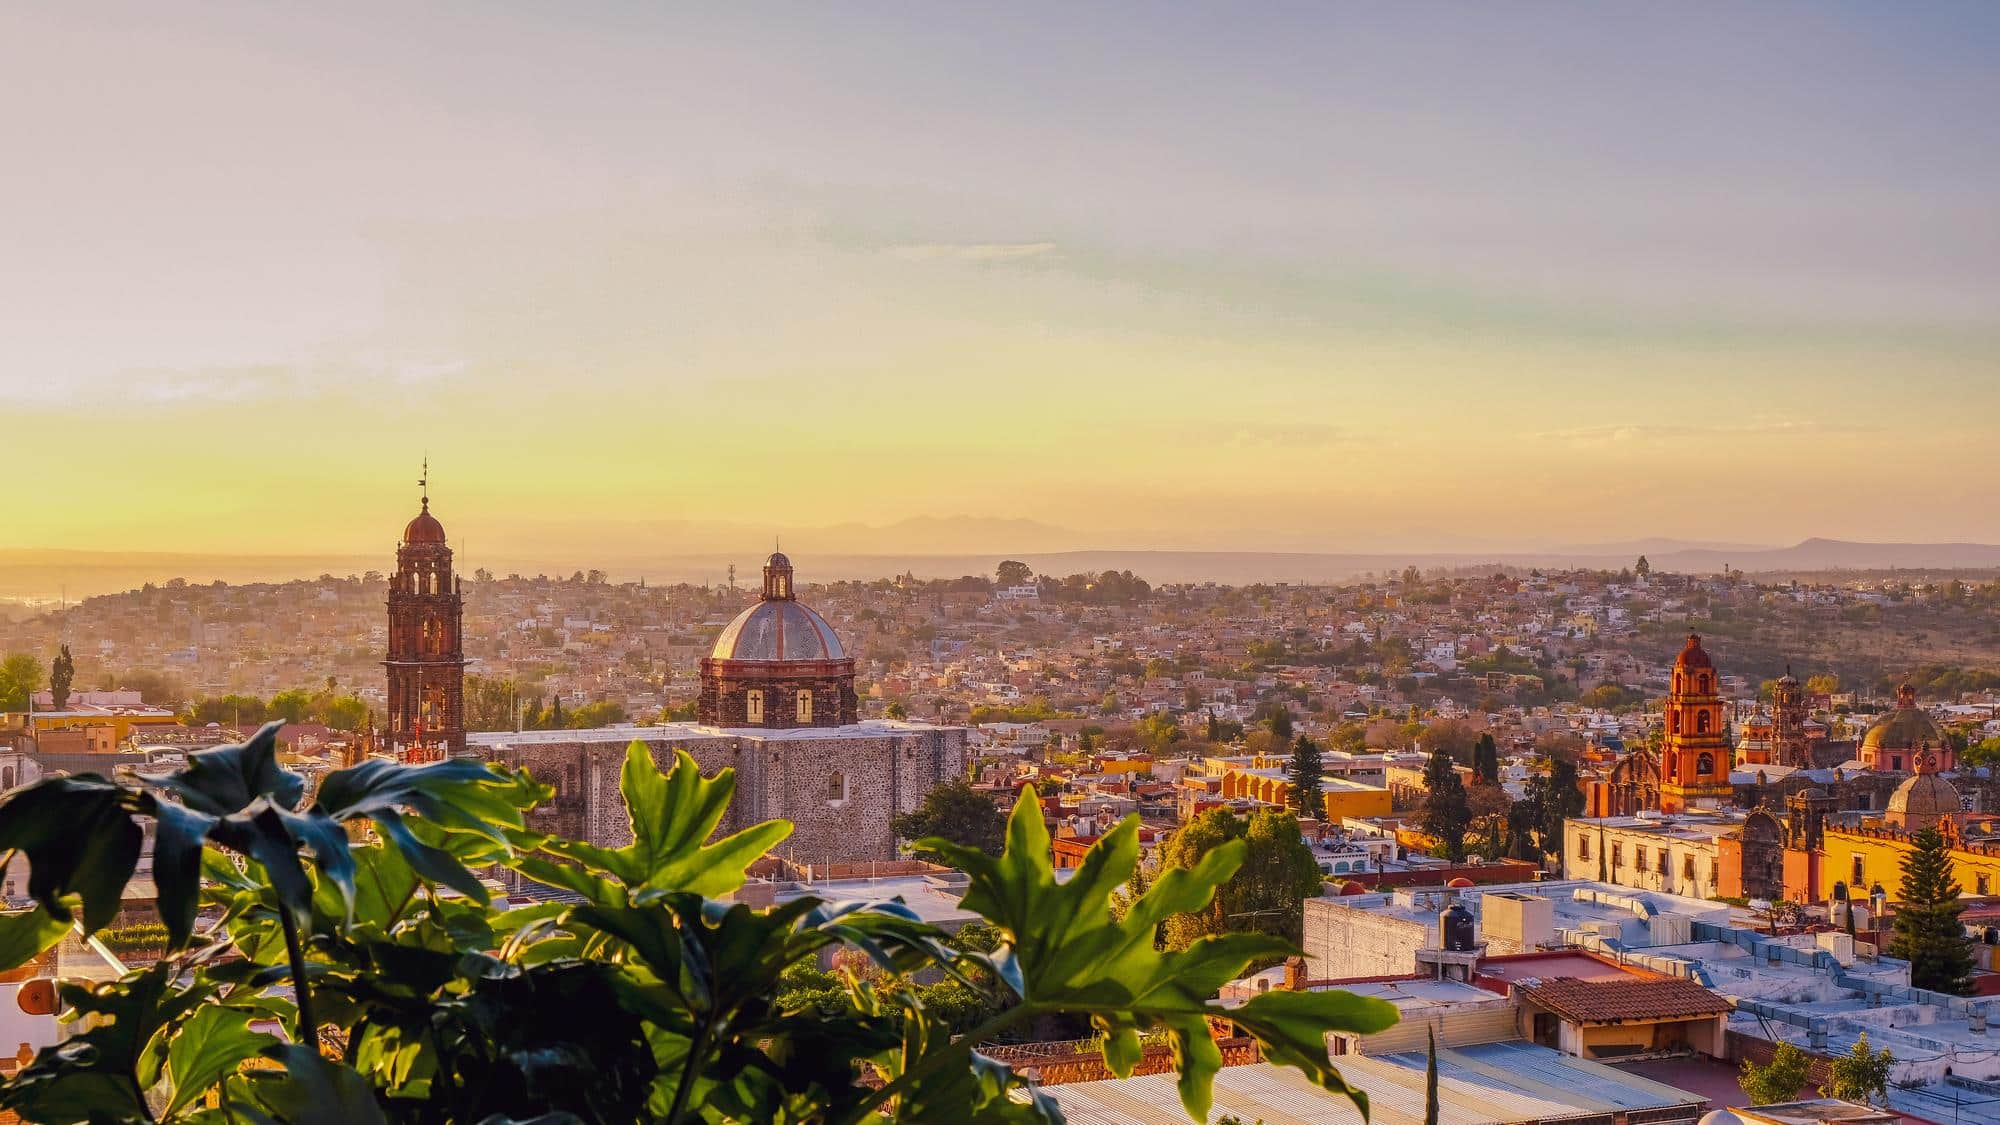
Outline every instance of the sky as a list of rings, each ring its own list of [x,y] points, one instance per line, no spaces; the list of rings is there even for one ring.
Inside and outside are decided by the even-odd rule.
[[[515,555],[559,540],[571,555],[748,549],[781,535],[806,550],[1165,548],[1350,551],[1544,547],[1653,537],[1773,545],[1805,538],[2000,542],[2000,207],[2000,6],[1863,4],[677,5],[618,3],[39,5],[0,3],[0,417],[16,486],[6,546],[264,553],[381,552],[413,511],[426,455],[435,507],[456,539]]]

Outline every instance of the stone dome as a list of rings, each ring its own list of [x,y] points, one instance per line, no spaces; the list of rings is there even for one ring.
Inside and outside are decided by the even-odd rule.
[[[1728,1110],[1719,1108],[1708,1112],[1699,1119],[1697,1125],[1744,1125],[1743,1119]]]
[[[1702,645],[1699,634],[1690,633],[1687,637],[1684,647],[1676,659],[1675,667],[1679,669],[1713,669],[1714,665]]]
[[[419,514],[408,523],[403,534],[403,542],[407,545],[444,545],[448,541],[445,532],[440,522],[429,511],[426,499]]]
[[[1946,745],[1944,733],[1928,713],[1916,705],[1914,691],[1907,683],[1899,687],[1897,705],[1873,724],[1865,734],[1862,744],[1863,749],[1872,750],[1890,749],[1905,750]]]
[[[1914,830],[1935,826],[1940,818],[1961,812],[1960,796],[1952,784],[1937,774],[1921,773],[1904,781],[1891,794],[1885,810],[1885,819],[1893,826]]]
[[[815,611],[793,600],[772,599],[759,602],[740,613],[720,634],[710,653],[711,659],[744,662],[824,661],[845,659],[846,655],[839,639],[829,624]]]

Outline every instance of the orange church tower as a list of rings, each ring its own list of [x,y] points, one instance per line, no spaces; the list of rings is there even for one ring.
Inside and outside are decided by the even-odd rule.
[[[461,585],[453,572],[453,554],[441,523],[429,512],[426,458],[421,511],[406,527],[397,552],[397,566],[389,585],[387,674],[388,712],[387,748],[395,758],[410,762],[438,760],[464,752],[463,683],[466,663],[462,643],[463,598]]]
[[[1726,804],[1732,796],[1729,774],[1731,758],[1724,704],[1719,692],[1718,675],[1697,634],[1690,634],[1673,668],[1670,690],[1665,706],[1666,728],[1662,752],[1661,808],[1670,812]]]

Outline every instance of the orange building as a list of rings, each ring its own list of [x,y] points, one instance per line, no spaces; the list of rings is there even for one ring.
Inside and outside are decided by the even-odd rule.
[[[1665,706],[1665,731],[1662,751],[1660,801],[1662,810],[1676,812],[1695,807],[1716,807],[1729,803],[1733,795],[1728,776],[1733,753],[1729,744],[1725,708],[1719,692],[1719,677],[1697,634],[1690,634],[1674,665],[1669,694]]]

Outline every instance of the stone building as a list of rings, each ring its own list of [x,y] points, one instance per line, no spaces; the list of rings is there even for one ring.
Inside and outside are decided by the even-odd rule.
[[[720,831],[734,831],[771,818],[793,821],[796,830],[775,852],[799,864],[819,865],[892,860],[898,848],[890,819],[916,809],[930,790],[965,773],[967,730],[911,722],[859,719],[852,660],[828,622],[797,600],[791,563],[775,552],[764,567],[763,597],[723,630],[703,664],[698,722],[581,730],[473,734],[469,749],[482,758],[524,768],[556,789],[556,798],[534,813],[533,829],[607,846],[621,846],[631,838],[617,783],[628,743],[642,741],[662,770],[672,768],[677,750],[689,753],[706,774],[733,767],[738,788]]]

